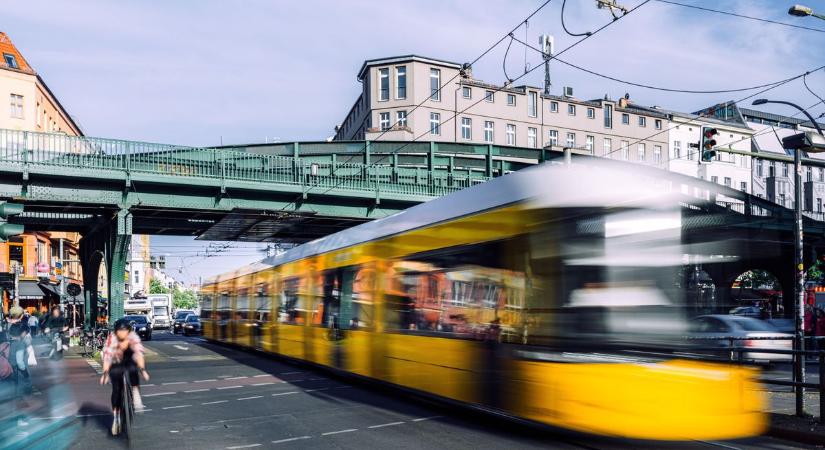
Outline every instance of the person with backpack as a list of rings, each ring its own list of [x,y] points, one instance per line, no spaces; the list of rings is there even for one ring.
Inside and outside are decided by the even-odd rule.
[[[32,393],[32,385],[28,369],[28,354],[31,343],[27,325],[20,323],[15,323],[9,327],[9,335],[11,342],[9,358],[12,367],[15,386],[15,397],[21,399]]]

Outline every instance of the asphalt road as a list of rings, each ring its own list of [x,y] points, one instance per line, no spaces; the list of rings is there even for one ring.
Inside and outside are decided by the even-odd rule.
[[[638,443],[618,442],[525,428],[503,420],[417,401],[399,393],[335,378],[328,374],[256,354],[210,344],[197,337],[181,337],[157,330],[151,342],[146,343],[148,367],[152,378],[142,388],[146,411],[137,417],[131,442],[110,435],[111,416],[108,410],[109,386],[98,386],[98,367],[79,357],[68,357],[58,362],[46,361],[38,367],[36,385],[59,383],[68,388],[70,400],[61,401],[63,408],[44,417],[32,417],[29,422],[43,424],[52,421],[68,421],[71,427],[65,438],[72,448],[84,450],[123,448],[188,449],[296,448],[421,449],[517,448],[596,449],[638,448]],[[687,448],[786,449],[807,447],[766,437],[734,442],[695,442],[666,448]],[[45,389],[41,397],[54,397],[54,389]]]

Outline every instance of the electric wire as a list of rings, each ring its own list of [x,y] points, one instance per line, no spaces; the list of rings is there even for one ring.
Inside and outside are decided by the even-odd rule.
[[[568,30],[565,23],[565,12],[566,0],[563,0],[561,10],[561,22],[563,30],[569,35],[574,37],[587,36],[591,36],[592,32],[574,33]]]
[[[825,102],[825,100],[811,89],[808,85],[807,82],[807,73],[803,78],[803,83],[806,89],[814,96],[819,100],[822,102]],[[825,112],[821,113],[817,118],[821,118],[825,116]]]
[[[656,0],[656,1],[677,6],[710,12],[741,18],[773,24],[816,32],[825,33],[825,29],[814,28],[790,23],[740,14],[727,11],[718,10],[699,6],[681,3],[670,0]]]

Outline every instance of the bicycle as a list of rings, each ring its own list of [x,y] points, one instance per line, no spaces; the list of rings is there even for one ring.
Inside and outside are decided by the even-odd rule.
[[[120,412],[120,432],[128,441],[131,434],[135,412],[132,393],[132,387],[129,378],[129,371],[124,369],[123,378],[123,390]]]

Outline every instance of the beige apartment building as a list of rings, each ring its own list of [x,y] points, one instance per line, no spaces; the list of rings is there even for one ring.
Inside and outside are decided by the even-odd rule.
[[[627,96],[615,101],[607,97],[594,100],[583,100],[575,97],[571,88],[564,88],[565,96],[543,95],[541,88],[529,86],[502,86],[486,83],[473,77],[472,69],[456,63],[412,55],[364,61],[358,75],[363,89],[344,121],[336,128],[334,140],[372,140],[460,142],[539,148],[546,147],[581,149],[595,155],[667,167],[668,115],[655,109],[634,104]]]

